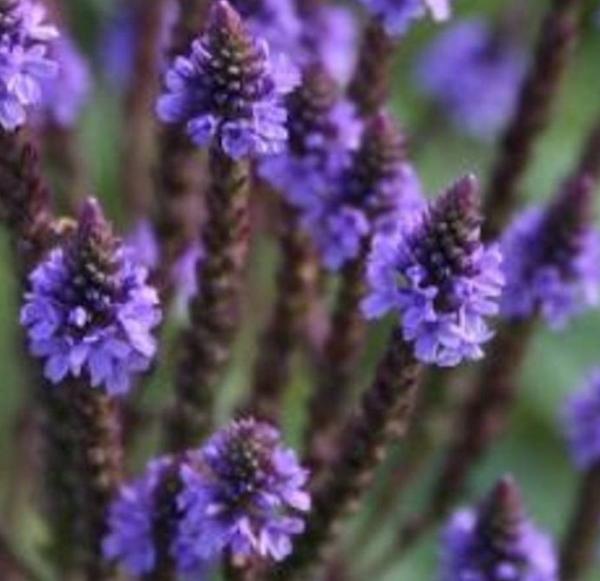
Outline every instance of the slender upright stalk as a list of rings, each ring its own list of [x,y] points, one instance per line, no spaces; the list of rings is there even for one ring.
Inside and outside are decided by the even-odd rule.
[[[103,559],[101,544],[107,530],[106,511],[121,481],[123,463],[119,415],[116,400],[99,389],[93,389],[85,381],[71,380],[60,386],[70,406],[70,419],[74,443],[72,454],[75,465],[75,497],[73,501],[77,509],[75,526],[76,536],[72,541],[79,551],[78,558],[85,573],[85,579],[92,581],[99,581],[117,578],[114,568]]]
[[[18,554],[15,550],[8,537],[3,531],[0,531],[0,570],[5,581],[39,581],[40,577]]]
[[[583,579],[592,565],[596,554],[597,542],[600,535],[600,463],[583,474],[573,509],[561,547],[560,566],[560,580],[565,581],[579,581]]]
[[[248,198],[249,194],[249,167],[247,163],[233,161],[216,147],[211,149],[210,160],[211,185],[207,193],[208,218],[203,230],[203,245],[206,255],[202,265],[202,280],[200,292],[190,302],[190,325],[180,336],[180,354],[176,377],[176,404],[169,421],[169,446],[171,450],[185,450],[211,431],[214,395],[231,355],[231,347],[239,325],[239,304],[244,265],[248,248],[249,224]]]
[[[306,431],[309,444],[309,463],[314,471],[336,453],[330,448],[334,443],[332,430],[339,428],[336,424],[348,405],[349,391],[359,360],[362,355],[366,332],[366,322],[360,310],[360,303],[365,293],[365,265],[369,244],[366,240],[360,255],[345,266],[341,274],[330,330],[325,343],[323,358],[319,371],[318,387],[309,403],[309,424]]]
[[[283,202],[281,206],[280,235],[281,260],[277,277],[277,292],[276,301],[271,318],[260,342],[260,349],[254,371],[254,378],[250,404],[251,412],[254,416],[276,422],[279,418],[284,390],[290,379],[292,360],[296,347],[304,333],[314,280],[317,275],[313,249],[308,238],[299,225],[299,217],[295,209]]]
[[[484,208],[484,214],[487,218],[484,230],[484,236],[487,240],[496,238],[506,224],[518,200],[520,185],[532,157],[536,141],[549,122],[552,108],[577,38],[583,2],[579,0],[552,0],[552,4],[542,24],[532,65],[522,87],[515,113],[504,134],[489,184],[489,189]]]
[[[361,115],[366,118],[376,114],[382,106],[388,100],[391,78],[391,72],[394,50],[394,44],[381,25],[376,20],[372,20],[365,30],[359,53],[359,57],[355,72],[349,86],[349,96],[356,105]]]
[[[407,430],[412,413],[419,383],[421,365],[414,359],[412,347],[403,342],[401,330],[397,330],[390,341],[387,351],[380,363],[374,382],[364,395],[358,412],[348,422],[343,432],[342,445],[337,458],[318,489],[315,493],[313,511],[305,532],[297,541],[293,555],[274,572],[274,579],[284,579],[305,578],[306,568],[323,560],[325,551],[340,527],[342,520],[357,508],[373,477],[373,473],[384,457],[386,445],[390,439],[403,436]]]
[[[122,163],[122,191],[131,212],[136,216],[141,216],[150,209],[154,181],[152,173],[156,152],[157,123],[154,113],[154,107],[160,84],[161,65],[163,61],[162,38],[168,6],[167,0],[156,0],[149,4],[142,1],[135,2],[137,20],[134,50],[134,65],[125,103],[124,130],[124,143]]]

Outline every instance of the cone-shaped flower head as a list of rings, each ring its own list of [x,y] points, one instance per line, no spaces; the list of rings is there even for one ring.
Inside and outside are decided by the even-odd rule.
[[[284,57],[271,55],[267,43],[252,37],[235,10],[224,0],[216,0],[212,6],[205,34],[193,43],[189,56],[178,56],[166,75],[166,93],[159,98],[157,109],[159,117],[165,122],[182,124],[193,142],[201,147],[217,144],[225,154],[236,160],[246,156],[278,153],[285,148],[287,138],[286,113],[282,98],[300,82],[297,71]]]
[[[132,259],[113,235],[96,200],[90,199],[83,206],[76,229],[63,244],[53,250],[30,275],[30,289],[25,296],[25,303],[21,312],[21,323],[26,327],[32,354],[45,360],[44,375],[53,383],[59,383],[68,376],[89,378],[92,387],[102,387],[110,394],[124,394],[130,389],[132,375],[147,370],[156,351],[156,341],[151,332],[160,321],[157,292],[146,283],[147,272]]]
[[[357,148],[360,135],[361,125],[355,115],[352,105],[339,97],[339,91],[334,81],[321,65],[313,65],[304,71],[301,85],[289,95],[286,102],[288,113],[287,127],[289,138],[287,150],[281,154],[265,158],[262,162],[259,170],[262,177],[285,196],[290,203],[300,208],[312,207],[323,197],[330,183],[339,172],[350,150]]]
[[[226,552],[241,559],[254,555],[279,561],[289,555],[292,549],[292,537],[304,531],[304,522],[300,514],[310,509],[310,498],[305,489],[308,474],[299,464],[294,452],[283,446],[278,431],[266,424],[248,418],[233,422],[213,436],[201,450],[200,469],[194,470],[184,467],[182,471],[184,487],[179,499],[179,505],[183,514],[178,540],[177,551],[183,560],[211,559]]]
[[[53,124],[63,128],[73,127],[77,122],[90,93],[91,87],[91,75],[87,61],[70,38],[64,36],[52,44],[50,55],[59,64],[58,76],[49,79],[45,79],[42,85],[43,91],[40,112],[40,123],[45,124]]]
[[[459,130],[464,131],[481,138],[492,137],[503,128],[514,108],[527,62],[524,52],[515,44],[509,36],[493,29],[483,20],[472,20],[459,23],[444,31],[440,35],[426,51],[418,64],[417,80],[423,91],[433,99]]]
[[[478,508],[461,510],[452,517],[443,535],[443,554],[440,577],[442,581],[558,581],[557,561],[552,543],[549,537],[536,528],[525,516],[521,496],[517,486],[511,478],[505,477],[500,481]]]
[[[393,229],[399,224],[410,221],[424,206],[419,180],[413,168],[406,160],[406,145],[404,136],[390,115],[381,112],[369,122],[363,133],[359,149],[349,156],[345,165],[315,204],[307,209],[304,224],[320,251],[326,266],[335,270],[359,255],[363,240],[379,231]]]
[[[393,37],[397,37],[406,33],[413,23],[423,18],[429,14],[436,20],[445,20],[450,16],[451,0],[360,0],[372,16],[380,20],[388,34]]]
[[[505,259],[504,268],[507,283],[502,302],[502,314],[509,319],[523,319],[531,317],[538,313],[554,328],[561,328],[574,316],[598,303],[600,286],[600,236],[592,224],[592,198],[594,182],[585,177],[569,180],[556,198],[547,208],[531,208],[516,218],[503,237],[502,248]]]
[[[59,35],[57,30],[44,22],[45,18],[45,8],[38,2],[27,0],[5,0],[0,5],[0,128],[11,132],[26,123],[28,111],[42,102],[41,83],[57,74],[57,63],[48,56],[48,43]]]
[[[489,340],[492,334],[487,325],[486,318],[497,313],[499,299],[504,281],[500,268],[501,256],[497,246],[484,247],[480,240],[479,187],[476,178],[469,176],[461,179],[427,208],[415,222],[394,233],[381,235],[376,238],[369,262],[368,271],[369,293],[362,305],[366,316],[374,319],[391,311],[398,313],[405,340],[414,343],[415,355],[420,361],[441,366],[454,366],[465,360],[474,360],[483,357],[482,344]]]
[[[564,417],[565,429],[572,458],[577,467],[582,470],[588,469],[600,462],[600,369],[595,369],[591,373],[584,386],[568,399]]]

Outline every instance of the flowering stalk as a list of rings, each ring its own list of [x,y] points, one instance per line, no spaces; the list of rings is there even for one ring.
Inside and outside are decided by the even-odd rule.
[[[157,112],[163,121],[184,128],[188,138],[199,147],[209,147],[210,184],[206,201],[208,218],[202,232],[205,255],[199,292],[190,303],[191,326],[181,336],[181,352],[176,379],[176,404],[170,419],[169,436],[171,450],[185,449],[211,430],[214,394],[230,357],[231,346],[239,325],[239,305],[244,267],[248,248],[249,220],[249,158],[281,153],[287,141],[286,118],[283,97],[295,87],[298,81],[296,70],[283,60],[269,55],[268,46],[251,35],[238,14],[225,0],[218,0],[212,6],[205,33],[193,43],[190,55],[177,57],[166,76],[166,91],[158,101]]]
[[[577,38],[582,7],[581,0],[553,0],[540,30],[537,46],[533,62],[522,87],[515,113],[504,134],[490,182],[490,186],[483,213],[489,217],[484,235],[488,239],[494,239],[502,231],[516,204],[520,184],[531,158],[535,142],[548,123],[553,105]]]
[[[400,316],[400,323],[394,332],[379,366],[373,383],[363,396],[358,412],[347,421],[339,441],[340,450],[316,488],[314,513],[295,553],[275,574],[276,578],[289,579],[320,558],[345,515],[356,507],[369,486],[374,470],[383,459],[386,445],[393,435],[403,436],[407,430],[414,406],[423,362],[452,367],[463,360],[482,357],[481,345],[490,337],[485,318],[496,311],[496,302],[502,286],[498,251],[494,248],[484,248],[479,241],[478,187],[475,178],[467,177],[459,181],[427,208],[402,232],[383,233],[374,247],[369,264],[370,293],[363,302],[364,312],[372,318],[391,311]],[[459,292],[465,284],[474,290],[471,294]],[[478,333],[466,333],[460,329],[462,324]]]
[[[560,568],[561,574],[559,578],[563,581],[580,581],[593,564],[596,552],[597,542],[600,535],[600,462],[589,469],[582,475],[573,509],[561,547]]]
[[[169,4],[169,0],[157,0],[149,6],[142,2],[136,2],[135,14],[137,21],[134,50],[132,76],[126,97],[124,123],[124,142],[122,172],[122,189],[128,201],[129,209],[136,217],[141,215],[150,208],[150,195],[153,190],[153,178],[152,174],[156,150],[156,121],[152,113],[155,100],[159,91],[161,66],[163,62],[162,41]],[[168,196],[168,191],[161,194]]]
[[[508,230],[503,240],[507,284],[502,300],[503,315],[507,318],[491,345],[490,353],[477,374],[469,396],[459,411],[441,471],[436,479],[424,513],[410,520],[401,528],[394,554],[390,552],[387,558],[389,563],[402,551],[413,545],[420,536],[445,515],[462,492],[472,468],[504,430],[517,392],[519,374],[538,320],[545,319],[553,326],[562,325],[574,314],[593,304],[600,280],[600,272],[596,266],[600,249],[598,236],[591,227],[591,203],[594,183],[586,176],[578,176],[568,181],[544,213],[526,213]]]
[[[360,308],[366,290],[365,281],[367,257],[370,250],[372,236],[376,234],[379,221],[406,220],[411,211],[419,207],[420,198],[403,175],[407,170],[405,137],[390,116],[380,113],[367,124],[358,150],[352,155],[348,170],[343,176],[343,185],[347,206],[364,211],[369,228],[358,239],[358,248],[343,265],[335,308],[326,342],[317,386],[309,404],[310,412],[309,424],[306,432],[309,442],[311,464],[314,470],[330,455],[333,444],[333,433],[348,404],[352,379],[363,350],[366,331],[366,322]],[[344,236],[349,237],[349,227]]]
[[[232,160],[220,151],[213,148],[210,157],[211,184],[206,199],[208,218],[202,233],[203,248],[206,254],[202,267],[201,291],[190,302],[190,326],[181,337],[180,354],[176,378],[176,404],[169,422],[169,448],[174,451],[186,449],[211,431],[215,391],[220,382],[231,355],[231,346],[239,325],[239,304],[244,266],[248,249],[249,223],[248,201],[249,191],[249,167],[247,163]]]

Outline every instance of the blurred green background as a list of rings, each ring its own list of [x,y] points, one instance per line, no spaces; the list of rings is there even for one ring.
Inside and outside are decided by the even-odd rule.
[[[539,524],[558,535],[562,532],[575,488],[576,477],[569,463],[557,419],[564,396],[575,387],[589,367],[600,362],[600,315],[589,312],[559,335],[542,330],[536,336],[522,380],[523,393],[511,422],[510,432],[476,470],[472,492],[475,499],[501,474],[511,471],[522,484],[530,512]],[[560,179],[568,171],[594,118],[600,114],[600,30],[591,17],[592,2],[582,38],[558,102],[552,124],[539,144],[523,190],[523,201],[549,198]],[[0,370],[3,379],[0,406],[0,490],[3,509],[8,513],[7,482],[13,477],[16,442],[14,431],[20,404],[27,389],[16,343],[17,306],[16,285],[3,232],[0,248],[0,340]],[[119,159],[120,95],[99,80],[92,100],[81,123],[81,132],[96,191],[113,218],[123,227],[128,223],[118,185]],[[451,128],[441,126],[419,149],[414,160],[428,191],[435,192],[462,172],[473,171],[485,180],[495,150],[493,143],[481,143],[460,135]],[[245,388],[245,378],[252,361],[256,333],[264,319],[272,292],[276,253],[273,241],[267,237],[256,242],[250,274],[252,313],[238,346],[238,355],[223,390],[223,414],[232,399]],[[429,106],[415,90],[412,78],[414,60],[428,40],[438,32],[436,25],[420,25],[402,42],[395,67],[394,109],[410,133],[420,134],[428,116]],[[94,62],[100,30],[114,7],[105,0],[68,0],[76,35]],[[404,579],[409,580],[433,579],[438,552],[433,534],[384,580]],[[291,442],[298,441],[304,400],[309,388],[309,376],[299,372],[289,397],[286,429]],[[43,526],[30,505],[30,514],[15,532],[25,553],[35,558],[35,549],[44,537]],[[159,408],[170,394],[168,349],[163,365],[146,397],[148,405]],[[456,0],[458,17],[497,13],[507,1]],[[547,1],[527,0],[527,20],[524,30],[533,38]],[[373,330],[364,369],[365,377],[376,358],[388,330],[386,324]],[[414,506],[421,493],[427,490],[428,474],[423,475],[393,518],[397,520]],[[392,527],[381,525],[368,554],[376,554],[390,542]],[[140,462],[151,449],[151,429],[140,454]],[[588,579],[600,580],[600,572]]]

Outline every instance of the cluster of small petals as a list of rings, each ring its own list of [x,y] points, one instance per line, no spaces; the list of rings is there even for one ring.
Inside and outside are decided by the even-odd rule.
[[[10,132],[25,124],[28,111],[42,103],[42,83],[56,75],[58,67],[56,62],[48,56],[48,43],[58,36],[57,29],[45,23],[45,8],[38,2],[27,0],[21,0],[0,9],[0,128]]]
[[[295,452],[282,446],[278,431],[268,425],[246,419],[234,422],[215,434],[201,450],[201,468],[196,470],[186,467],[182,469],[183,489],[178,498],[179,505],[182,515],[176,547],[178,561],[211,560],[225,551],[239,558],[255,555],[280,561],[292,552],[292,537],[304,531],[304,522],[300,515],[310,509],[310,497],[305,490],[308,474],[299,464]]]
[[[302,41],[296,53],[296,61],[305,66],[311,63],[315,58],[322,63],[329,73],[341,86],[345,86],[350,80],[353,73],[357,58],[358,34],[358,26],[353,12],[346,7],[322,4],[315,11],[304,19]]]
[[[508,38],[503,38],[486,23],[480,20],[471,20],[458,23],[442,33],[426,51],[418,64],[417,80],[422,90],[430,96],[449,117],[457,128],[479,138],[490,138],[497,134],[504,126],[514,108],[527,62],[525,53]]]
[[[207,147],[214,143],[218,144],[224,153],[234,159],[278,153],[284,150],[287,138],[285,108],[282,100],[299,82],[298,71],[284,55],[271,55],[266,41],[253,39],[236,14],[225,0],[214,3],[206,34],[192,44],[191,54],[177,57],[165,76],[166,93],[159,98],[157,109],[160,119],[167,123],[182,124],[191,140],[200,147]],[[227,26],[229,34],[218,36]]]
[[[21,313],[21,323],[27,330],[31,354],[45,360],[44,376],[54,384],[58,384],[68,376],[88,378],[93,387],[103,387],[110,394],[128,393],[133,375],[147,370],[156,352],[156,341],[152,333],[161,320],[157,293],[147,282],[147,271],[135,261],[126,248],[116,244],[110,250],[110,257],[101,259],[111,263],[111,272],[102,272],[102,268],[83,256],[73,256],[78,250],[65,245],[55,248],[30,275],[30,289],[26,294]]]
[[[589,378],[581,390],[571,396],[567,402],[564,419],[565,429],[571,455],[576,466],[583,471],[600,463],[600,368],[592,371]]]
[[[428,13],[436,20],[446,20],[450,15],[450,0],[360,0],[372,16],[380,20],[384,26],[387,33],[393,37],[398,37],[403,35],[409,30],[413,23],[425,17]]]
[[[58,73],[56,77],[45,79],[42,85],[42,101],[39,110],[39,122],[43,124],[52,124],[64,128],[69,128],[75,125],[88,98],[91,88],[91,76],[88,63],[70,38],[63,36],[52,45],[50,52],[51,57],[58,63]]]
[[[420,181],[413,167],[409,163],[405,162],[398,165],[394,175],[374,185],[373,191],[365,192],[364,200],[358,202],[348,195],[345,171],[340,172],[334,186],[327,190],[320,200],[306,211],[303,217],[303,223],[320,253],[324,264],[331,270],[337,270],[349,261],[358,257],[366,237],[399,230],[413,221],[425,205]]]
[[[143,575],[151,572],[156,564],[156,551],[153,538],[153,517],[156,511],[156,491],[163,473],[171,465],[171,460],[166,457],[150,462],[144,474],[133,482],[122,487],[118,495],[112,503],[107,518],[108,532],[103,541],[103,551],[106,559],[117,561],[132,575]]]
[[[526,319],[539,313],[552,328],[559,329],[563,328],[571,318],[596,305],[600,299],[600,235],[592,226],[578,235],[577,251],[571,256],[564,256],[558,263],[554,260],[547,261],[535,251],[541,247],[540,236],[543,235],[545,211],[541,208],[531,208],[518,216],[502,238],[502,249],[505,257],[504,268],[507,283],[502,299],[502,315],[511,319]]]
[[[281,154],[266,157],[260,164],[259,170],[260,176],[281,193],[291,205],[303,210],[309,210],[320,204],[321,200],[325,198],[332,182],[336,180],[347,163],[348,152],[357,148],[362,128],[353,106],[347,101],[341,100],[332,107],[322,125],[321,130],[304,135],[302,151],[296,151],[291,147]]]
[[[363,313],[369,318],[378,318],[390,312],[398,313],[405,340],[414,344],[415,357],[425,363],[446,367],[457,366],[462,360],[477,360],[483,356],[482,346],[493,335],[485,319],[497,314],[504,280],[501,270],[501,255],[497,246],[484,247],[479,241],[479,227],[471,227],[462,249],[439,247],[431,230],[444,229],[444,217],[433,217],[435,203],[421,213],[420,218],[414,218],[402,228],[379,234],[375,238],[367,269],[367,278],[370,290],[363,302]],[[456,253],[462,254],[467,267],[458,267],[451,262],[449,257]],[[432,224],[432,220],[439,220],[440,224]]]
[[[503,559],[499,552],[491,558],[489,553],[492,549],[486,546],[486,539],[481,539],[477,529],[478,517],[477,511],[472,509],[463,509],[453,515],[443,534],[443,548],[440,581],[558,581],[557,562],[552,540],[529,521],[522,522],[517,539],[512,540],[511,546],[502,548],[507,552]],[[494,562],[494,572],[489,571],[489,562]]]

